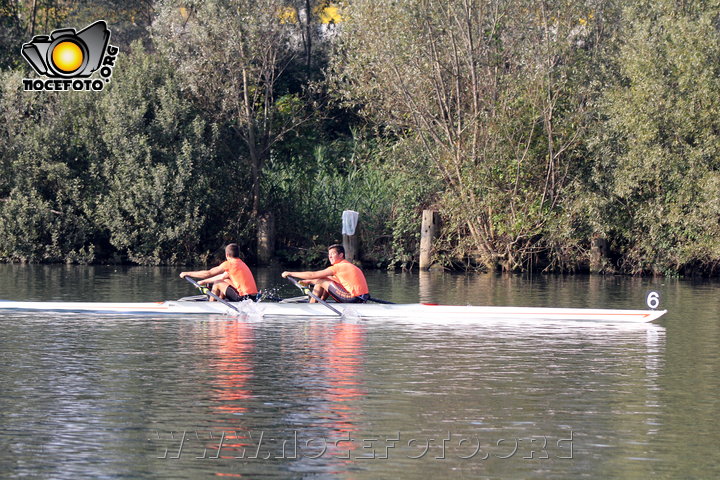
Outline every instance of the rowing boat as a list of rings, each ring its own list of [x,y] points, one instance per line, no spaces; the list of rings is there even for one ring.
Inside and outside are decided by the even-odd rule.
[[[644,323],[653,321],[665,314],[667,310],[629,310],[607,309],[518,307],[474,306],[459,306],[424,304],[334,304],[334,307],[347,317],[362,318],[399,318],[452,321],[514,320],[551,321],[587,321],[617,323]],[[16,310],[29,311],[119,314],[167,314],[242,315],[268,317],[337,317],[338,315],[321,304],[255,302],[247,301],[234,303],[230,306],[217,302],[176,300],[159,302],[125,303],[99,302],[62,302],[0,301],[0,312]]]

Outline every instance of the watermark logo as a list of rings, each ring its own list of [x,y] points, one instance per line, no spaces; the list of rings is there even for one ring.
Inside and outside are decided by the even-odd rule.
[[[45,79],[23,79],[23,87],[25,91],[60,91],[64,90],[83,91],[101,91],[111,78],[119,49],[115,46],[109,44],[110,32],[105,21],[100,20],[77,32],[74,28],[55,29],[49,36],[43,35],[34,36],[30,42],[23,44],[21,53],[37,74],[49,78]],[[97,71],[100,78],[88,78]]]

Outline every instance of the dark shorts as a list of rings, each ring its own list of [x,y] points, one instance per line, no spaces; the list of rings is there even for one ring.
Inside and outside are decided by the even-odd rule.
[[[342,303],[363,303],[367,301],[369,297],[369,294],[365,294],[357,296],[353,296],[348,292],[340,285],[333,282],[328,286],[328,292],[337,302]]]
[[[247,300],[257,301],[257,294],[245,295],[240,295],[238,291],[232,286],[228,286],[225,292],[225,296],[228,301],[234,302],[238,302],[242,301]]]

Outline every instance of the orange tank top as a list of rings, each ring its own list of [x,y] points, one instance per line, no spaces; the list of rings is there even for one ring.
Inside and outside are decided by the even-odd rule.
[[[254,278],[248,266],[241,260],[237,258],[232,258],[222,263],[220,267],[228,273],[230,277],[230,282],[236,289],[240,295],[250,295],[257,294],[258,292]]]
[[[352,296],[357,296],[370,293],[369,291],[365,277],[360,268],[344,259],[329,267],[338,283],[340,283]]]

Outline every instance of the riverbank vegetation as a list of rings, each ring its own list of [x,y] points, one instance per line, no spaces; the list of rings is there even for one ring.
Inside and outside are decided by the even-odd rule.
[[[226,242],[237,241],[250,261],[255,261],[259,218],[273,218],[276,259],[284,263],[320,264],[326,245],[340,240],[340,216],[345,208],[359,211],[361,260],[369,266],[411,269],[417,262],[422,209],[435,208],[443,219],[433,258],[444,267],[490,270],[685,275],[717,275],[720,258],[720,6],[699,0],[571,0],[556,2],[522,0],[399,0],[390,4],[367,0],[236,0],[128,2],[70,1],[22,2],[0,0],[0,258],[6,261],[165,264],[212,261]],[[22,79],[37,77],[19,53],[23,42],[61,27],[80,28],[104,18],[120,51],[112,77],[102,91],[24,92]]]

